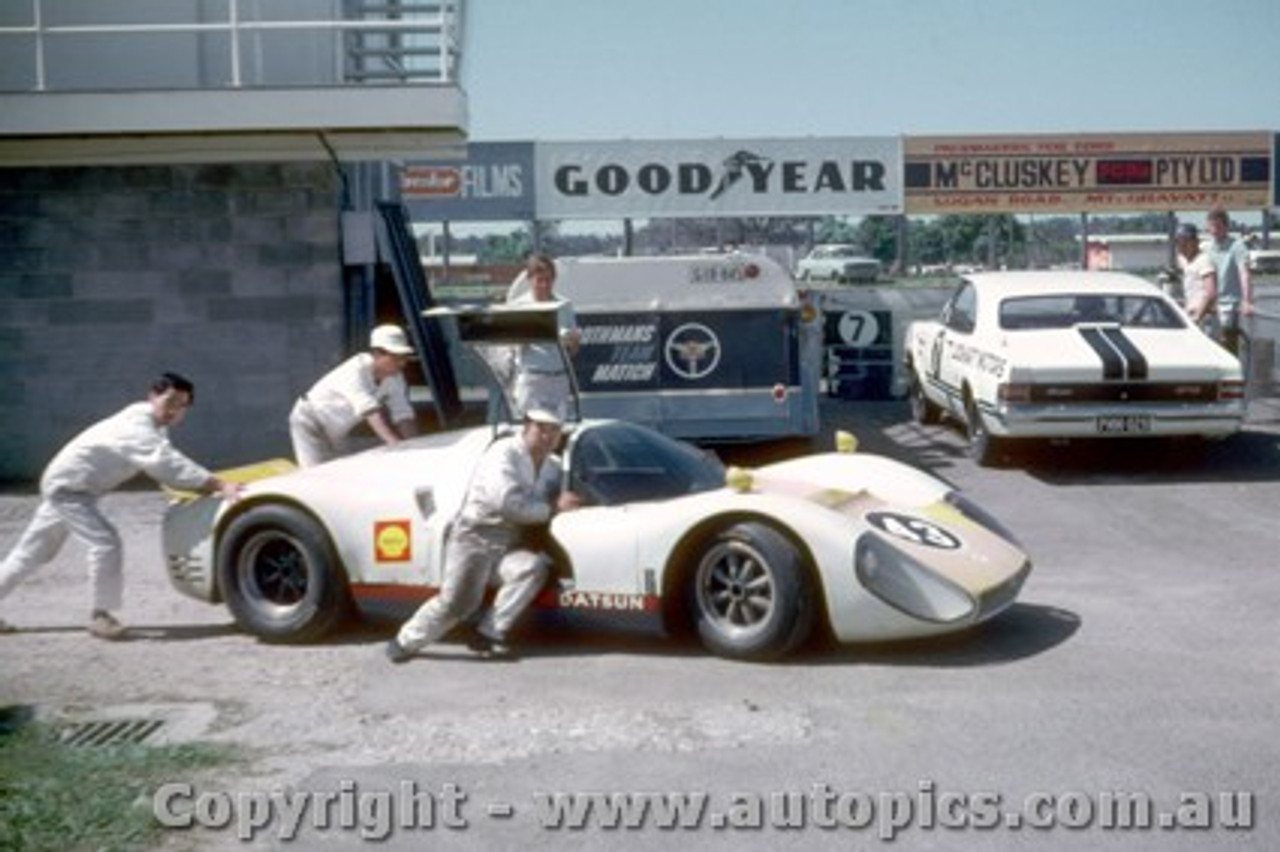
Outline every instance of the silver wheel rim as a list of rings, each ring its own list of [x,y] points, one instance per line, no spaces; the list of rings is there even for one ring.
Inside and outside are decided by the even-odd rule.
[[[765,558],[754,548],[742,541],[720,542],[705,554],[699,565],[696,590],[699,609],[716,630],[728,635],[740,636],[760,630],[769,622],[777,606],[776,590],[771,570]]]

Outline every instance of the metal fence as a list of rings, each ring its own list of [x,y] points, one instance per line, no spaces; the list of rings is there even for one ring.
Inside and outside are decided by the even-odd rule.
[[[317,85],[456,83],[461,56],[464,0],[289,0],[178,0],[161,4],[124,0],[28,0],[27,4],[10,0],[0,5],[0,91],[53,91],[77,88],[131,88],[140,79],[159,82],[143,88],[210,88],[305,83]],[[313,80],[289,79],[289,71],[302,65]],[[182,66],[180,73],[166,67],[166,63]]]

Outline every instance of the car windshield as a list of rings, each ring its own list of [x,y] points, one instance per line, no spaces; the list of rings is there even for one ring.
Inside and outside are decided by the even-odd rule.
[[[1060,329],[1091,323],[1117,324],[1127,327],[1177,329],[1186,327],[1185,320],[1173,305],[1159,297],[1137,294],[1067,293],[1008,298],[1000,302],[999,325],[1005,330]]]
[[[585,430],[575,437],[569,457],[570,487],[592,505],[616,505],[633,502],[665,499],[712,490],[724,485],[724,468],[714,455],[639,426],[622,422],[609,422]]]

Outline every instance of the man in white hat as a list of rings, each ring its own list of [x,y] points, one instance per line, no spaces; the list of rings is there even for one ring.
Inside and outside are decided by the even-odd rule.
[[[297,400],[289,417],[290,434],[296,459],[301,467],[313,466],[348,453],[348,435],[362,420],[386,445],[394,444],[417,433],[415,415],[409,400],[403,370],[413,352],[403,329],[395,325],[380,325],[371,331],[369,351],[353,356],[328,373]]]
[[[510,657],[507,634],[536,596],[547,578],[549,557],[531,547],[532,534],[547,525],[555,512],[576,509],[580,504],[577,495],[560,489],[561,472],[558,458],[553,454],[561,438],[562,424],[554,413],[534,408],[525,414],[522,431],[493,442],[477,465],[459,513],[450,529],[440,593],[421,606],[386,646],[386,654],[393,663],[408,662],[419,648],[436,641],[480,608],[487,587],[496,580],[499,586],[492,608],[484,615],[470,644],[472,649],[491,657]]]

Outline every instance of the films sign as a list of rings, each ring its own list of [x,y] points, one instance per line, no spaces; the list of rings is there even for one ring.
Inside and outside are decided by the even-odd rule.
[[[907,214],[1167,211],[1203,209],[1219,203],[1230,209],[1255,209],[1267,206],[1272,180],[1272,146],[1270,133],[1228,133],[1186,134],[1111,134],[932,137],[908,137],[905,141],[905,202]]]
[[[461,161],[407,162],[400,171],[399,182],[401,198],[416,221],[485,221],[530,220],[534,217],[533,142],[475,143],[468,145],[465,159]]]

